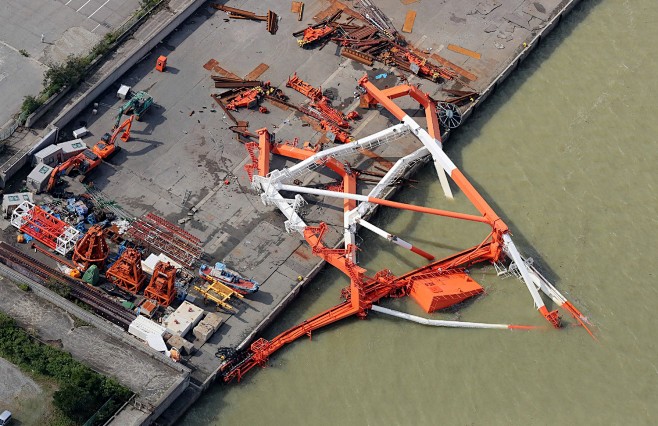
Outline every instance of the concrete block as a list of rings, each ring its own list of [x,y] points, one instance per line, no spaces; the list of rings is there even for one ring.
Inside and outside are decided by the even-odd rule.
[[[174,348],[183,354],[191,354],[194,346],[193,343],[178,335],[174,335],[169,338],[167,342],[171,348]]]
[[[88,130],[86,127],[82,127],[73,131],[73,137],[77,139],[81,138],[86,135],[88,134]]]
[[[215,313],[210,313],[206,315],[206,316],[201,322],[200,324],[204,324],[209,326],[210,327],[215,331],[217,331],[222,323],[223,321],[222,317]]]
[[[193,329],[193,333],[199,343],[204,343],[214,334],[215,330],[211,327],[206,324],[199,324]]]
[[[131,87],[126,85],[121,85],[118,91],[117,92],[117,97],[124,100],[126,99],[130,91]]]

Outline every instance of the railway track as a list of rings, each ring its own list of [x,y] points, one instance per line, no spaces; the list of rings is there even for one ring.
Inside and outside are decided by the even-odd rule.
[[[95,313],[126,330],[130,324],[135,318],[134,314],[106,296],[103,292],[80,281],[62,274],[58,271],[19,251],[5,242],[0,242],[0,262],[20,273],[46,286],[54,280],[70,287],[70,296],[88,305]]]

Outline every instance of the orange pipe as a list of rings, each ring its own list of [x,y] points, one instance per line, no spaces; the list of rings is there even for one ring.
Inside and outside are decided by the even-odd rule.
[[[435,257],[427,252],[414,246],[412,246],[410,250],[411,251],[431,261],[435,259]]]
[[[427,123],[427,129],[430,136],[442,143],[441,132],[436,111],[435,104],[430,102],[425,108],[426,119]]]
[[[487,220],[492,226],[498,221],[497,228],[499,232],[505,232],[508,230],[507,226],[493,210],[462,173],[459,169],[454,169],[451,174],[451,178],[458,186],[475,207]]]
[[[304,160],[316,154],[316,152],[282,144],[277,144],[272,147],[272,153],[300,160]],[[345,174],[344,166],[339,162],[333,158],[331,158],[324,164],[330,169],[343,177]]]
[[[400,86],[395,86],[391,88],[380,90],[383,96],[385,96],[390,99],[394,99],[400,97],[405,96],[409,94],[412,86],[406,85],[398,85]]]
[[[357,180],[353,173],[351,176],[343,171],[342,176],[343,174],[343,192],[352,194],[356,192]],[[356,208],[356,200],[348,199],[343,199],[344,212],[350,211]]]
[[[270,157],[270,148],[271,144],[269,131],[265,128],[257,129],[257,133],[259,136],[259,147],[258,170],[260,176],[265,176],[269,173]]]
[[[368,197],[367,201],[372,203],[386,206],[400,209],[435,215],[449,217],[457,219],[465,220],[484,223],[489,223],[489,220],[483,217],[473,215],[442,210],[408,204],[391,201],[372,197]]]

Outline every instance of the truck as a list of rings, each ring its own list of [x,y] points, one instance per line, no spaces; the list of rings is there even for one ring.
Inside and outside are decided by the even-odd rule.
[[[0,415],[0,426],[4,426],[7,425],[11,422],[12,416],[11,412],[7,410],[4,410]]]

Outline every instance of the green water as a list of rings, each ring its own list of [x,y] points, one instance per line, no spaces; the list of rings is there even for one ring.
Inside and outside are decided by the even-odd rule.
[[[476,425],[507,424],[656,424],[658,413],[658,361],[654,312],[658,300],[655,260],[658,237],[657,120],[658,64],[653,45],[658,38],[658,9],[652,0],[583,1],[551,35],[450,141],[447,152],[514,231],[514,239],[523,253],[535,258],[541,269],[595,325],[599,344],[578,328],[532,332],[436,329],[372,314],[364,321],[349,319],[274,354],[270,368],[253,372],[239,385],[216,385],[188,413],[181,424],[263,425],[268,424]],[[441,314],[438,318],[543,325],[523,284],[515,279],[500,280],[490,267],[470,271],[488,292],[455,314]],[[485,228],[402,212],[382,211],[374,222],[439,255],[477,243]],[[264,336],[269,337],[338,302],[339,289],[348,283],[339,273],[327,269]],[[410,254],[382,246],[380,241],[365,234],[363,264],[370,271],[388,267],[399,274],[423,263]],[[398,200],[437,207],[471,211],[460,193],[452,203],[444,198],[432,169],[421,171],[417,188],[404,193]],[[395,300],[384,305],[420,315],[422,311],[410,300]]]

